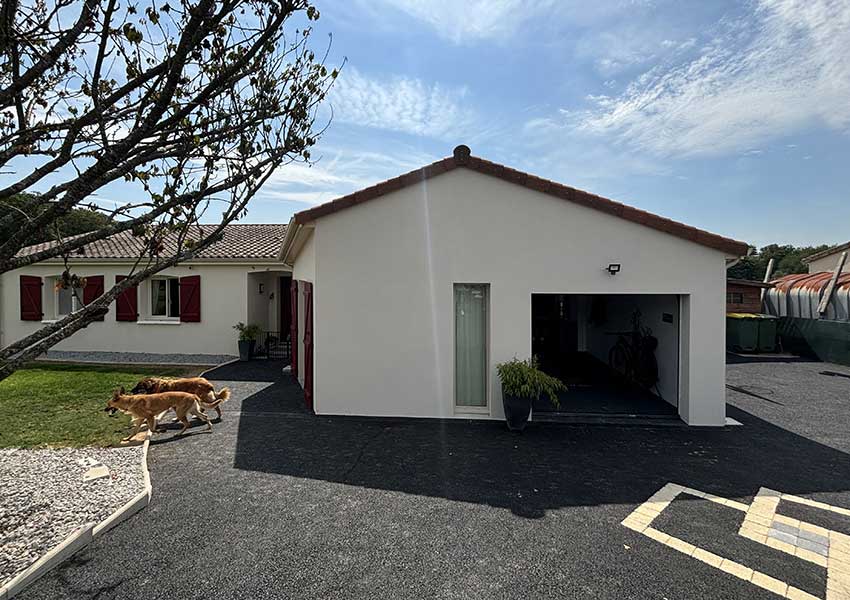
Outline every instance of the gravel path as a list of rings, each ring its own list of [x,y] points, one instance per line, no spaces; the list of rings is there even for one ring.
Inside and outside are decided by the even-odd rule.
[[[39,360],[49,360],[98,363],[141,364],[182,364],[218,365],[233,360],[237,356],[227,355],[199,354],[166,354],[122,352],[80,351],[49,351]]]
[[[88,523],[99,523],[143,489],[142,446],[108,449],[100,448],[28,450],[22,449],[0,449],[0,586],[25,569],[75,530]],[[83,482],[83,475],[96,463],[101,463],[109,468],[110,476]]]

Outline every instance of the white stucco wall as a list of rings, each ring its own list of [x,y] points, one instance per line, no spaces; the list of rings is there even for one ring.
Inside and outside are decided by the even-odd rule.
[[[833,272],[835,269],[839,260],[840,252],[813,261],[808,264],[808,273],[829,272]],[[850,264],[846,264],[842,270],[842,273],[850,272]]]
[[[151,323],[151,318],[146,318],[149,292],[145,283],[139,286],[139,322],[117,322],[114,303],[103,322],[95,322],[55,346],[55,350],[133,352],[173,354],[238,354],[237,333],[232,327],[238,321],[248,321],[249,291],[256,298],[256,285],[248,285],[248,273],[262,273],[269,267],[262,265],[214,265],[197,263],[167,269],[160,275],[180,277],[190,275],[201,275],[201,323]],[[57,264],[40,264],[3,274],[0,283],[0,321],[2,325],[2,345],[7,344],[37,330],[42,323],[20,320],[19,276],[23,274],[49,278],[62,272],[62,266]],[[115,276],[128,273],[128,265],[81,263],[73,266],[73,271],[81,276],[103,275],[107,290],[115,281]],[[264,306],[255,308],[268,319],[268,309],[261,311],[269,303],[267,291],[259,300]],[[45,282],[42,294],[53,293]],[[45,319],[51,318],[51,314],[45,314]]]
[[[695,425],[722,425],[725,417],[725,257],[722,253],[630,222],[465,169],[459,169],[315,221],[312,251],[302,251],[293,270],[300,273],[302,256],[306,257],[304,270],[316,277],[315,308],[315,406],[317,413],[433,417],[469,417],[453,407],[454,334],[453,283],[490,283],[489,417],[502,419],[501,394],[494,364],[514,356],[527,357],[531,351],[531,293],[683,294],[683,386],[679,407],[683,419]],[[613,278],[603,268],[611,262],[622,263],[622,272]]]

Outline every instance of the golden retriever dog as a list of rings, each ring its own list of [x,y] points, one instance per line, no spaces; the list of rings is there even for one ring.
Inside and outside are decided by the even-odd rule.
[[[199,397],[203,408],[215,408],[219,420],[222,414],[218,404],[229,399],[230,395],[230,388],[224,387],[216,395],[214,387],[208,380],[202,377],[183,378],[173,379],[165,378],[147,377],[138,382],[131,392],[133,394],[152,394],[175,391],[190,393]]]
[[[156,424],[157,416],[173,408],[183,427],[177,435],[181,435],[189,428],[188,414],[194,415],[206,423],[208,432],[212,429],[210,419],[201,409],[201,400],[197,395],[179,391],[150,394],[126,394],[123,386],[119,389],[114,391],[104,410],[112,413],[119,410],[132,416],[135,427],[134,431],[124,439],[130,439],[140,431],[143,423],[147,423],[148,429],[152,432],[156,431]],[[222,400],[210,404],[210,408],[217,406]]]

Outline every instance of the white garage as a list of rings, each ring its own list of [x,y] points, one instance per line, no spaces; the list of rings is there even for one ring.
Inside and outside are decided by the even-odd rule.
[[[602,371],[592,382],[572,382],[560,409],[567,412],[583,390],[606,384],[605,369],[616,368],[635,316],[655,341],[656,382],[645,390],[672,413],[691,425],[722,425],[725,420],[725,261],[746,254],[747,245],[475,157],[462,145],[451,156],[418,170],[295,215],[288,227],[280,258],[293,267],[294,367],[317,414],[452,418],[504,418],[496,363],[538,354],[545,367],[581,373],[584,359]],[[606,392],[610,408],[628,401]],[[584,399],[584,411],[595,401],[589,396]],[[532,418],[543,417],[542,406]]]

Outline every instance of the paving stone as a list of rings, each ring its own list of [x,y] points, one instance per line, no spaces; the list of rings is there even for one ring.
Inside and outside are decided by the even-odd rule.
[[[797,537],[799,534],[799,528],[792,526],[782,522],[774,521],[771,526],[774,530],[786,533],[793,536]]]
[[[793,545],[797,546],[797,536],[781,531],[775,529],[771,529],[768,534],[768,537]]]
[[[797,541],[797,546],[824,556],[828,556],[828,545],[820,544],[804,538],[800,537]]]
[[[799,538],[804,539],[823,546],[829,546],[829,541],[828,537],[804,529],[800,529],[798,535]]]

